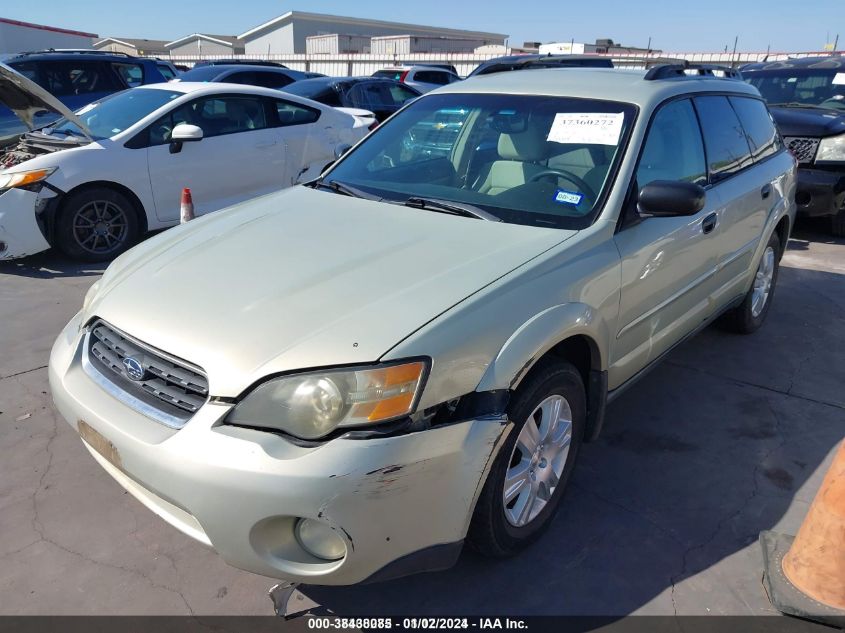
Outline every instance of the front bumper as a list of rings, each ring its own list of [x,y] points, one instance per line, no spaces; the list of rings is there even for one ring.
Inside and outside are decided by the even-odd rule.
[[[798,183],[796,195],[797,214],[806,217],[814,217],[834,215],[845,206],[845,168],[838,171],[805,167],[799,167],[798,174]]]
[[[192,537],[213,547],[228,564],[259,574],[309,584],[344,585],[448,566],[453,563],[467,530],[476,499],[490,464],[509,428],[504,418],[475,419],[401,436],[360,440],[336,439],[316,447],[299,447],[272,433],[220,425],[232,405],[206,403],[181,430],[170,429],[127,407],[92,381],[81,367],[80,318],[78,314],[59,336],[50,355],[49,378],[56,406],[69,423],[80,432],[93,456],[121,485],[164,519]],[[344,541],[347,553],[340,561],[326,562],[309,555],[295,540],[293,529],[297,516],[325,521]]]
[[[0,261],[19,258],[46,250],[51,247],[39,227],[36,214],[39,207],[43,202],[38,193],[21,189],[10,189],[0,193]]]

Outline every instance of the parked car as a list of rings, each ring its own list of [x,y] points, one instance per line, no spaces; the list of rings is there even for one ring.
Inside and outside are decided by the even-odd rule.
[[[373,73],[372,77],[388,78],[406,84],[422,93],[462,80],[457,74],[445,69],[428,65],[411,65],[386,68]]]
[[[489,74],[519,70],[547,68],[566,68],[573,67],[596,68],[613,68],[613,61],[607,57],[576,55],[562,55],[518,54],[494,58],[483,62],[470,73],[467,77],[474,77]]]
[[[542,535],[560,502],[582,442],[598,436],[606,406],[677,345],[718,317],[738,332],[751,333],[762,325],[773,300],[780,259],[794,219],[795,161],[783,146],[757,90],[740,80],[685,75],[682,67],[665,66],[638,73],[583,69],[506,73],[473,79],[418,98],[359,143],[318,179],[155,236],[113,262],[53,346],[48,375],[56,405],[101,466],[147,507],[239,568],[296,582],[336,585],[378,580],[452,564],[466,541],[485,554],[510,555]],[[448,156],[408,152],[404,139],[421,122],[438,119],[443,110],[468,112]],[[495,134],[499,153],[472,178],[476,139]]]
[[[367,134],[366,122],[327,106],[269,89],[231,84],[165,83],[125,90],[72,113],[45,90],[0,64],[0,99],[31,125],[30,111],[46,109],[64,117],[51,125],[24,135],[20,143],[0,156],[0,260],[30,255],[54,246],[75,259],[104,260],[116,256],[150,230],[168,227],[179,222],[181,188],[191,187],[197,212],[202,215],[316,176],[341,151]]]
[[[133,57],[126,54],[68,50],[64,51],[42,51],[11,56],[3,60],[5,64],[39,85],[56,98],[69,109],[74,110],[113,93],[135,86],[162,82],[166,81],[155,60]],[[9,109],[0,105],[0,148],[13,142],[28,129]],[[56,114],[47,110],[39,110],[31,113],[33,123],[40,126],[49,124],[57,118]]]
[[[220,58],[222,59],[210,60],[201,60],[194,65],[194,68],[198,68],[212,65],[242,65],[259,66],[281,68],[287,68],[287,66],[279,62],[264,60],[257,60],[230,58]]]
[[[840,56],[797,59],[755,64],[743,67],[742,74],[765,98],[787,146],[799,162],[797,199],[798,214],[807,217],[828,217],[833,235],[845,237],[845,60]]]
[[[306,73],[285,68],[242,64],[228,64],[222,65],[213,64],[191,69],[172,81],[199,82],[220,82],[259,86],[276,89],[281,89],[293,82],[308,78]]]
[[[326,105],[337,107],[358,108],[372,112],[377,122],[382,122],[409,101],[420,96],[420,91],[391,79],[367,77],[327,77],[302,80],[284,87],[285,92],[317,101]]]

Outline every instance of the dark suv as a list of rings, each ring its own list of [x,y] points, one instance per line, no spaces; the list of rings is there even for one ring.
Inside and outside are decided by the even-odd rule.
[[[73,111],[110,94],[143,84],[159,83],[167,81],[157,66],[156,60],[140,58],[118,53],[105,53],[93,51],[42,51],[15,55],[4,60],[5,64],[47,90]],[[5,107],[0,106],[0,147],[9,143],[27,130],[18,117]],[[43,111],[35,114],[38,125],[47,125],[57,118],[56,114]]]
[[[758,89],[767,102],[787,146],[799,162],[798,185],[796,199],[798,214],[810,217],[830,217],[833,235],[845,237],[845,59],[839,56],[796,59],[747,65],[741,69],[743,77]]]

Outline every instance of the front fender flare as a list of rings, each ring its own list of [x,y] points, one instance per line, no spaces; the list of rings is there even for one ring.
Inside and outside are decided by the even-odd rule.
[[[524,323],[509,337],[485,372],[476,391],[486,391],[500,389],[515,389],[531,367],[547,352],[559,343],[570,337],[582,335],[591,340],[591,369],[600,371],[606,369],[608,347],[610,339],[609,328],[596,310],[583,303],[574,302],[552,306],[535,315]]]

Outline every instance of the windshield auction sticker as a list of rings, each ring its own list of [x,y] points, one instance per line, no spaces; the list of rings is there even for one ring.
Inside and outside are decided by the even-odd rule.
[[[617,145],[621,134],[624,117],[624,113],[557,113],[547,136],[547,140],[552,142],[572,144],[605,145]]]
[[[832,84],[835,85],[845,85],[845,73],[836,73],[834,77],[833,76]]]

